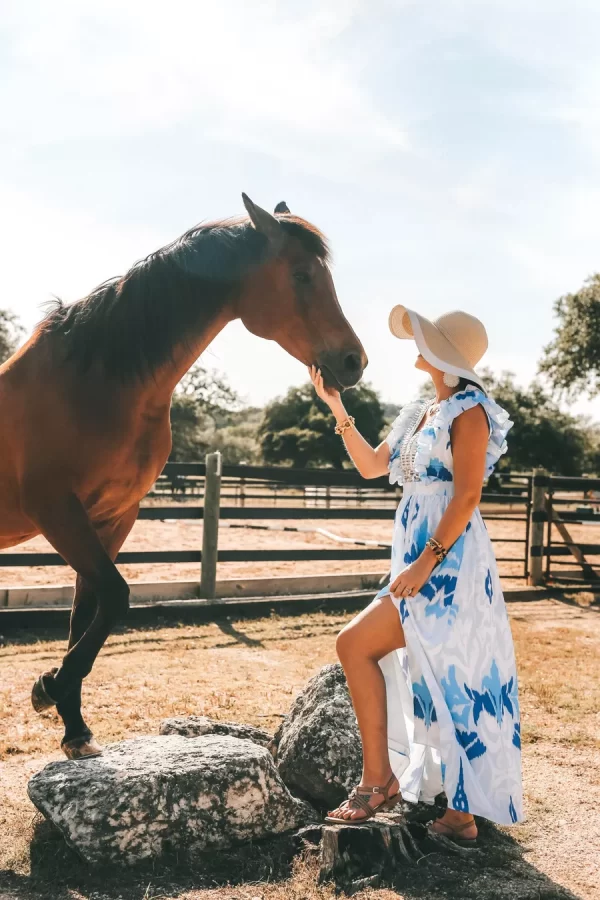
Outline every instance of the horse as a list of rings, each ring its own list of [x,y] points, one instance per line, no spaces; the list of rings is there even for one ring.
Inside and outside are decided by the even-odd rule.
[[[320,230],[279,203],[273,216],[242,194],[247,216],[200,224],[131,267],[124,276],[107,280],[82,299],[67,306],[57,299],[25,344],[0,367],[0,549],[15,546],[41,533],[76,574],[67,651],[60,663],[35,679],[30,699],[37,713],[55,706],[65,728],[61,746],[69,760],[99,755],[103,749],[81,715],[81,688],[109,634],[128,613],[130,589],[114,562],[137,517],[139,504],[160,474],[171,452],[170,401],[176,384],[220,331],[237,318],[255,335],[274,341],[303,364],[319,366],[327,383],[341,391],[358,383],[368,360],[361,344],[340,308],[330,270],[328,242]]]

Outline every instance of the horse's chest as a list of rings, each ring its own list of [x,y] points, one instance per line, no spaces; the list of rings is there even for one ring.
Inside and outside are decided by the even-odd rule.
[[[166,463],[170,450],[170,434],[160,435],[149,433],[142,433],[120,449],[113,459],[107,460],[103,479],[93,487],[88,496],[87,507],[94,517],[117,516],[141,500],[152,488]]]
[[[139,502],[152,488],[162,470],[162,466],[139,466],[129,465],[127,469],[115,474],[111,480],[111,484],[107,493],[113,495],[116,500],[132,501],[129,505],[135,502]]]

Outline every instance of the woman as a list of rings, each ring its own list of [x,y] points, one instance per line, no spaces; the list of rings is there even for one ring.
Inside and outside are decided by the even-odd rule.
[[[403,485],[403,495],[395,517],[391,582],[339,634],[336,648],[347,678],[363,744],[363,770],[361,782],[342,805],[328,815],[328,822],[358,823],[404,799],[431,803],[442,790],[448,798],[447,812],[429,828],[461,844],[474,844],[477,836],[474,813],[500,824],[510,824],[523,819],[520,746],[520,723],[514,648],[492,546],[478,508],[483,484],[506,449],[506,435],[511,425],[507,413],[485,394],[474,368],[488,348],[486,330],[479,320],[463,312],[450,312],[433,322],[400,305],[390,313],[390,329],[397,338],[414,340],[420,353],[415,366],[430,375],[437,393],[434,401],[416,401],[403,408],[385,441],[374,450],[359,434],[337,391],[324,386],[320,370],[309,369],[317,393],[331,408],[350,457],[363,478],[375,478],[389,472],[390,482]]]

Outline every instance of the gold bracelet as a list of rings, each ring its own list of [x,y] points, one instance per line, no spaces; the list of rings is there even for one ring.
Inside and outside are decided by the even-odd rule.
[[[340,423],[336,424],[335,429],[335,434],[339,435],[343,435],[345,431],[351,428],[355,425],[355,420],[353,416],[349,416]]]
[[[436,558],[438,564],[441,564],[446,557],[448,552],[439,541],[432,537],[427,540],[425,546],[432,550]]]

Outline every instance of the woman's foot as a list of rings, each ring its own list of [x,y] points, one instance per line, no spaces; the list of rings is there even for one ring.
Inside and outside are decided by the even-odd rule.
[[[433,822],[429,827],[431,833],[444,836],[458,843],[475,843],[478,833],[477,826],[474,817],[468,814],[458,812],[451,809],[447,809],[443,816]]]
[[[393,774],[384,786],[375,791],[373,787],[367,786],[362,784],[353,789],[348,799],[337,808],[327,814],[326,821],[353,822],[365,821],[372,817],[379,811],[385,809],[390,809],[402,800],[398,781]]]

